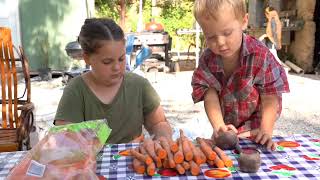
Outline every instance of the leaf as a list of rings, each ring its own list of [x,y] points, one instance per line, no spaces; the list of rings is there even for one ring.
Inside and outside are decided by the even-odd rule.
[[[117,154],[112,157],[114,158],[112,159],[117,160],[122,157],[121,155]]]
[[[231,167],[229,167],[228,170],[232,173],[236,173],[237,172],[237,168],[233,166]]]
[[[284,151],[284,147],[282,146],[277,146],[276,151]]]
[[[295,174],[294,173],[290,171],[280,170],[278,171],[272,171],[273,174],[274,172],[274,174],[283,176],[287,177],[291,177]]]

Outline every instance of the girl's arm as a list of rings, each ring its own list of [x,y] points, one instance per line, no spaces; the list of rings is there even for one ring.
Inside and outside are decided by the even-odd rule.
[[[145,122],[144,124],[146,128],[150,134],[155,135],[155,139],[157,139],[161,137],[165,137],[168,139],[172,139],[172,130],[169,124],[166,119],[163,108],[160,105],[151,112],[145,116]]]

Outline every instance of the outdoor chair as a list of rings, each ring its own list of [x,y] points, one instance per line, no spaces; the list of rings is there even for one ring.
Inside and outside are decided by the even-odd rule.
[[[30,144],[30,137],[29,135],[33,127],[34,116],[33,114],[34,106],[31,100],[31,88],[28,61],[21,46],[19,50],[15,49],[12,43],[11,30],[8,28],[0,27],[0,56],[1,98],[1,112],[0,127],[0,152],[4,152],[22,150],[27,150],[31,149]],[[20,60],[22,68],[23,79],[25,87],[22,93],[18,92],[18,83],[19,79],[18,65],[17,61],[14,56],[14,50],[16,50]]]

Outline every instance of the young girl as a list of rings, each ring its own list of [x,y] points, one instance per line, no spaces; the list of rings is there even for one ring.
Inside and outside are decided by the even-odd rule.
[[[55,118],[55,125],[59,125],[99,119],[106,119],[112,131],[107,141],[109,143],[126,143],[132,141],[141,135],[143,124],[150,134],[154,134],[156,138],[163,136],[171,139],[172,132],[170,126],[166,120],[163,109],[160,105],[160,99],[155,90],[145,78],[132,73],[125,73],[125,67],[126,63],[125,56],[125,42],[123,30],[113,20],[102,18],[94,18],[92,19],[87,19],[81,29],[79,37],[79,42],[83,50],[83,56],[86,63],[91,66],[92,70],[84,74],[73,79],[64,90],[64,92],[59,104]]]

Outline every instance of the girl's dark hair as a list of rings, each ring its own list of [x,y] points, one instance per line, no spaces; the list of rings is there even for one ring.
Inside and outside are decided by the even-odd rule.
[[[83,27],[82,25],[81,31],[78,38],[78,41],[80,44],[84,53],[89,54],[90,54],[94,53],[97,49],[101,47],[101,42],[102,40],[106,40],[119,41],[124,40],[124,33],[120,26],[115,23],[112,19],[104,18],[90,18],[85,20]]]

